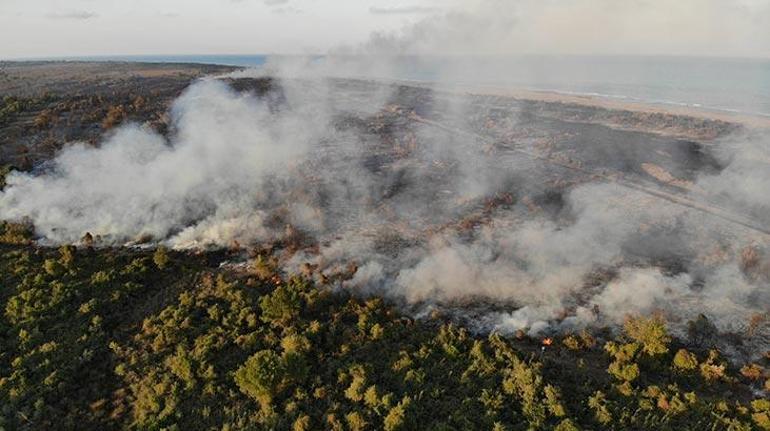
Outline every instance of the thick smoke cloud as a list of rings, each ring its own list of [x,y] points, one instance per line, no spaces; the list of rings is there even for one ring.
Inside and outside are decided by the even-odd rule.
[[[316,133],[314,125],[323,126],[323,112],[294,112],[290,115],[274,116],[264,104],[249,96],[237,95],[218,81],[205,81],[191,87],[174,105],[171,111],[174,133],[168,142],[156,133],[136,125],[121,128],[98,148],[78,144],[65,148],[42,175],[19,173],[9,175],[6,190],[0,198],[0,214],[3,219],[31,218],[40,235],[51,242],[75,242],[87,232],[102,235],[108,243],[124,243],[146,237],[169,240],[172,244],[191,245],[227,244],[231,240],[253,241],[267,236],[262,223],[263,214],[256,205],[261,186],[271,174],[285,168],[291,159],[303,153]]]

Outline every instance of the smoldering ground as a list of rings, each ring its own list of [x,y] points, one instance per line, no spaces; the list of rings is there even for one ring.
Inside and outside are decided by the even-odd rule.
[[[472,323],[479,330],[524,331],[535,334],[617,324],[630,314],[663,312],[676,330],[703,312],[724,331],[743,332],[752,317],[765,313],[770,305],[767,236],[718,216],[731,213],[762,225],[768,204],[760,188],[766,183],[767,137],[757,134],[729,136],[707,145],[644,134],[649,151],[624,151],[621,139],[629,133],[591,124],[581,129],[595,140],[589,143],[575,137],[574,124],[535,117],[518,103],[484,108],[477,99],[423,89],[348,80],[276,80],[269,96],[235,91],[223,81],[208,79],[193,85],[171,108],[171,132],[165,137],[135,124],[123,127],[96,148],[78,144],[66,148],[53,161],[31,173],[12,172],[0,197],[0,218],[32,220],[42,243],[75,243],[87,232],[99,235],[102,246],[151,241],[182,248],[253,246],[274,242],[281,265],[289,272],[308,271],[321,282],[363,293],[388,295],[418,314],[437,307],[454,313],[476,303],[496,302],[495,311],[480,312]],[[712,213],[650,194],[649,189],[720,211]],[[372,98],[381,98],[380,109],[356,109]],[[755,353],[766,347],[766,338],[758,337],[751,349]],[[249,89],[249,79],[232,86]],[[671,157],[680,152],[694,154],[689,158]],[[655,166],[651,174],[638,166]]]
[[[193,85],[172,105],[169,135],[160,135],[139,125],[124,126],[96,148],[76,143],[31,173],[12,172],[0,197],[0,219],[32,221],[43,244],[77,242],[88,231],[104,246],[152,241],[179,248],[248,247],[272,243],[280,264],[288,272],[304,272],[324,284],[393,298],[418,315],[436,309],[462,315],[474,307],[472,325],[481,330],[544,332],[617,325],[628,314],[662,312],[678,332],[696,315],[705,314],[723,331],[746,332],[750,319],[756,327],[745,354],[755,354],[769,347],[770,257],[767,189],[770,137],[760,132],[742,132],[708,142],[696,142],[561,118],[557,104],[547,116],[528,103],[502,97],[471,96],[419,87],[340,78],[393,75],[400,55],[440,52],[447,46],[473,52],[516,37],[518,19],[482,2],[476,11],[427,19],[397,35],[378,35],[354,53],[371,55],[270,61],[264,71],[235,73],[225,80],[207,79]],[[266,70],[276,78],[266,94],[257,95],[249,91]],[[436,78],[442,84],[459,72],[450,68]],[[682,117],[660,116],[664,122],[691,124]]]

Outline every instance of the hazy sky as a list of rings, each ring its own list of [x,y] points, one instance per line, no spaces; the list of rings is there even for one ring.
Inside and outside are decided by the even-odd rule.
[[[359,46],[370,40],[379,41],[375,45],[397,46],[400,52],[507,54],[518,53],[624,54],[657,54],[770,57],[770,0],[345,0],[0,0],[0,58],[56,56],[143,54],[189,54],[322,53],[342,45]]]

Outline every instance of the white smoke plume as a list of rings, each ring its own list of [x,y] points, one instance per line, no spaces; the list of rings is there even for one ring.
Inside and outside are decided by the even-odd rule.
[[[98,148],[78,144],[67,147],[55,158],[43,174],[13,173],[7,179],[8,186],[0,199],[0,212],[4,219],[32,218],[39,234],[51,242],[75,242],[87,232],[102,235],[109,243],[123,243],[147,236],[181,245],[225,244],[231,240],[252,241],[268,237],[261,222],[264,214],[257,206],[260,187],[270,175],[288,168],[290,160],[305,152],[317,132],[313,127],[324,127],[323,112],[299,112],[278,116],[271,115],[266,105],[247,95],[238,95],[221,82],[209,80],[194,85],[174,103],[171,113],[174,132],[168,142],[156,133],[136,125],[121,128]]]

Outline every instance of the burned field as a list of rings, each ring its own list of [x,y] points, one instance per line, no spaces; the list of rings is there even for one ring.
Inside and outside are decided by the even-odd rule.
[[[222,66],[208,66],[173,64],[87,63],[67,62],[51,62],[29,63],[0,62],[0,163],[13,165],[27,170],[50,158],[67,143],[78,142],[98,143],[105,134],[122,123],[131,121],[145,123],[161,132],[166,126],[168,105],[194,80],[205,75],[229,72],[234,68]]]
[[[61,202],[61,214],[76,220],[30,218],[43,242],[75,242],[88,232],[100,246],[162,242],[179,249],[241,248],[252,255],[267,250],[287,272],[312,268],[315,277],[364,292],[384,294],[418,309],[490,301],[529,316],[511,326],[501,322],[479,325],[478,330],[559,331],[566,320],[578,326],[615,325],[624,313],[665,311],[665,293],[675,288],[683,301],[703,301],[701,290],[722,281],[714,267],[728,267],[752,287],[740,306],[768,301],[760,286],[768,282],[767,225],[762,205],[740,206],[721,190],[711,190],[702,178],[718,178],[733,160],[720,149],[730,137],[742,133],[736,124],[707,119],[629,111],[604,111],[598,108],[367,81],[334,79],[318,80],[229,77],[201,81],[185,102],[170,102],[198,74],[226,71],[223,67],[188,70],[183,66],[136,66],[135,76],[124,70],[92,74],[98,85],[83,84],[74,98],[111,96],[122,113],[116,123],[136,124],[167,142],[148,153],[172,151],[171,159],[198,145],[190,154],[209,154],[215,157],[191,171],[198,184],[167,198],[157,192],[168,185],[152,182],[163,168],[137,165],[150,180],[141,191],[120,180],[135,175],[131,153],[145,135],[125,135],[122,153],[131,157],[110,171],[86,172],[121,155],[93,163],[86,148],[82,181],[115,181],[125,198],[114,198],[115,215],[90,203],[111,199],[101,188]],[[51,171],[65,195],[75,186],[65,178],[75,167],[50,165],[45,152],[33,152],[46,132],[52,149],[64,147],[68,137],[92,139],[98,147],[121,137],[106,129],[112,107],[92,123],[73,112],[6,147],[8,160],[37,160],[35,171]],[[642,310],[602,300],[604,290],[632,272],[650,270],[658,280]],[[147,193],[158,196],[147,201],[150,217],[119,210],[125,200],[143,199]],[[762,308],[747,307],[743,316],[726,320],[725,329],[738,330]],[[673,314],[672,319],[690,319],[707,310],[697,304],[690,312]],[[463,288],[454,280],[440,281],[460,265],[464,268],[452,277],[477,286]],[[18,116],[3,132],[9,139],[26,117]],[[228,106],[230,98],[245,104],[246,115]],[[72,84],[66,79],[48,87],[69,91]],[[128,76],[109,85],[103,80],[111,73]],[[267,135],[252,143],[251,130],[262,128]],[[7,194],[10,207],[29,198]],[[135,94],[137,86],[155,96],[145,103],[143,94]],[[221,123],[224,114],[238,119],[230,125]],[[131,231],[121,225],[120,217],[128,217]],[[37,81],[31,92],[48,88]],[[621,294],[632,298],[636,286]],[[193,126],[185,122],[185,115],[196,119]],[[216,135],[219,128],[236,133]],[[29,212],[51,213],[40,207]],[[207,190],[215,182],[219,191]]]
[[[719,156],[720,138],[736,132],[737,125],[722,122],[622,113],[604,124],[583,121],[565,106],[544,107],[534,102],[437,92],[422,88],[397,87],[381,111],[371,114],[354,110],[340,113],[334,130],[344,136],[351,131],[360,154],[334,142],[306,165],[297,165],[298,172],[318,172],[326,169],[369,181],[360,198],[347,196],[340,205],[332,199],[338,179],[321,176],[296,187],[302,191],[281,202],[303,203],[323,218],[323,229],[304,235],[301,227],[292,226],[291,217],[274,219],[276,231],[289,227],[271,254],[283,265],[313,276],[319,283],[388,296],[416,316],[440,316],[482,334],[494,331],[541,336],[586,327],[612,327],[631,314],[663,313],[678,335],[685,337],[686,325],[706,313],[724,332],[722,349],[737,357],[756,358],[770,347],[766,288],[769,279],[767,219],[750,217],[749,207],[738,209],[720,195],[698,185],[701,176],[719,175],[729,161]],[[520,248],[507,232],[527,233],[534,222],[536,240],[564,240],[566,252],[523,247],[512,253],[504,247]],[[335,82],[335,94],[363,94],[360,100],[351,95],[344,103],[345,108],[365,105],[368,83]],[[735,280],[755,286],[741,300],[729,301]],[[610,217],[586,220],[586,211],[610,212]],[[570,198],[574,190],[600,193],[598,197]],[[714,274],[720,265],[736,268],[730,275]],[[581,234],[582,226],[603,239],[597,241]],[[689,130],[689,134],[660,132],[666,129]],[[290,214],[290,210],[281,206],[272,214]],[[610,251],[594,255],[593,247],[605,247]],[[413,277],[404,277],[404,268],[411,268]],[[573,257],[570,253],[586,253],[589,258]],[[501,266],[515,267],[513,271],[500,270]],[[348,193],[359,186],[346,185]],[[612,115],[591,113],[606,118]]]

